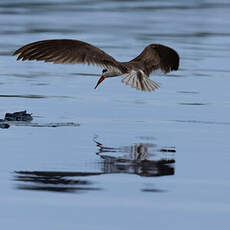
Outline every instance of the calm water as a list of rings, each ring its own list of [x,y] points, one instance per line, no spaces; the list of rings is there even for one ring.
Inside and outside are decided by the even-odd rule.
[[[226,229],[229,224],[230,202],[229,194],[230,184],[229,161],[230,111],[229,76],[230,23],[229,16],[230,4],[228,0],[160,1],[111,1],[15,0],[1,0],[0,5],[0,114],[2,118],[6,112],[26,110],[34,115],[33,126],[13,125],[8,129],[0,129],[1,145],[0,178],[0,225],[2,229],[54,229],[58,230],[69,229],[159,229]],[[181,57],[180,70],[167,75],[153,74],[152,79],[160,83],[161,87],[157,92],[149,93],[140,92],[121,84],[119,77],[105,80],[101,86],[93,90],[102,68],[80,65],[57,65],[34,62],[16,62],[16,58],[11,56],[14,50],[27,43],[38,40],[56,38],[69,38],[87,41],[103,49],[119,60],[128,60],[134,57],[149,43],[162,43],[176,49]],[[60,124],[60,127],[49,127],[53,123]]]

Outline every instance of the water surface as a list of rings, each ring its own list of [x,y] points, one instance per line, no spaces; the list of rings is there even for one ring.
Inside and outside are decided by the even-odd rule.
[[[1,213],[0,225],[5,229],[127,229],[209,229],[226,228],[230,214],[229,149],[230,121],[229,117],[230,101],[229,86],[230,82],[229,73],[230,24],[229,15],[230,5],[228,1],[220,0],[166,1],[99,1],[19,0],[2,0],[0,4],[0,69],[0,113],[2,119],[5,113],[26,110],[33,115],[34,119],[30,124],[12,124],[9,129],[1,129],[1,161],[0,165],[1,197]],[[152,79],[160,84],[160,89],[151,93],[140,92],[122,84],[119,78],[106,79],[101,86],[93,90],[102,68],[82,65],[54,65],[49,63],[31,62],[17,62],[12,53],[22,45],[38,40],[64,38],[84,40],[101,48],[119,60],[124,61],[133,58],[149,43],[161,43],[176,49],[181,57],[180,70],[164,76],[158,73],[152,74]]]

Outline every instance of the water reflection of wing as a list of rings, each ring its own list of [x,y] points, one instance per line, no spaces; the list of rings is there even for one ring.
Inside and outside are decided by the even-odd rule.
[[[175,152],[175,149],[157,149],[155,144],[149,143],[138,143],[128,146],[124,146],[116,148],[112,147],[103,146],[100,142],[96,141],[95,142],[98,148],[97,154],[104,160],[99,163],[101,166],[101,170],[105,173],[123,173],[136,174],[142,176],[150,176],[148,177],[159,176],[174,175],[174,165],[175,161],[172,156],[168,157],[165,153],[171,152]],[[157,157],[159,159],[153,159]]]
[[[46,191],[57,192],[80,192],[87,191],[100,190],[100,188],[94,187],[92,182],[87,179],[83,179],[84,177],[100,175],[102,173],[94,172],[65,172],[45,171],[16,171],[14,177],[14,181],[21,182],[17,185],[17,189],[28,190]]]
[[[103,174],[120,173],[131,174],[135,174],[140,176],[151,177],[171,175],[174,175],[174,165],[175,161],[173,155],[167,156],[169,152],[175,153],[176,149],[157,149],[155,144],[147,143],[139,143],[128,146],[124,146],[116,148],[103,146],[99,141],[95,141],[99,151],[97,153],[100,157],[100,161],[98,162],[100,168],[100,172],[70,172],[48,171],[16,171],[14,174],[14,179],[17,183],[16,188],[24,190],[46,191],[53,192],[78,192],[100,190],[102,188],[94,187],[93,181],[88,179],[92,176],[97,176]],[[155,192],[160,190],[149,189],[144,189],[141,191]]]

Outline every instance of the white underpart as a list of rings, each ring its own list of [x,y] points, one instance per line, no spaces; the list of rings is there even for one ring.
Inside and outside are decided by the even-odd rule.
[[[148,91],[153,91],[160,87],[159,86],[158,83],[155,82],[149,79],[149,77],[141,70],[136,71],[132,70],[132,71],[124,75],[123,80],[122,78],[122,83],[126,83],[124,84],[129,85],[133,88],[136,88],[137,90]],[[141,75],[141,77],[138,77],[138,71]]]

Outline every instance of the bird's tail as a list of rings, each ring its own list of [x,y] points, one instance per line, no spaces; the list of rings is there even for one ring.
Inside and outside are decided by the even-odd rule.
[[[127,85],[129,85],[133,88],[135,88],[138,90],[144,91],[148,91],[150,92],[156,90],[158,87],[159,89],[159,84],[149,79],[149,77],[142,71],[141,70],[137,71],[132,70],[132,71],[126,74],[125,75],[122,80],[122,84],[123,83]]]

